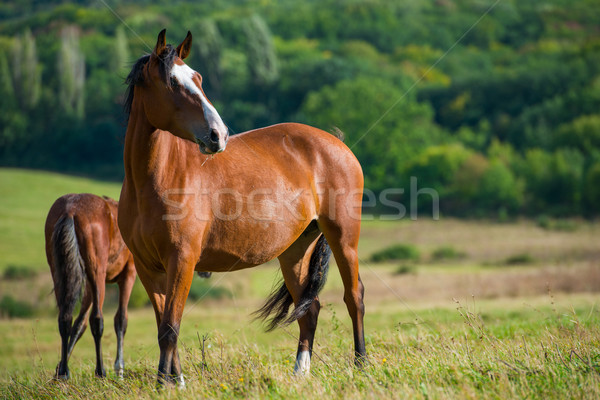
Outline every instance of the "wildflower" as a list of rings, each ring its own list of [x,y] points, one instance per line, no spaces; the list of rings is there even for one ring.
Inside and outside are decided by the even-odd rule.
[[[382,364],[385,364],[387,360],[388,359],[384,358],[382,360]]]
[[[227,385],[226,385],[223,383],[220,384],[220,385],[223,390],[227,390]]]
[[[242,378],[241,376],[239,379],[239,382],[243,382],[244,380],[243,376]]]

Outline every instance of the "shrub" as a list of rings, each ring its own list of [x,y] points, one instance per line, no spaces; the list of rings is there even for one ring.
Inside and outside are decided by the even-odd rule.
[[[535,260],[530,254],[526,253],[523,253],[515,255],[509,257],[504,260],[504,264],[507,265],[514,265],[531,264],[536,261]]]
[[[466,255],[464,252],[456,250],[456,249],[450,246],[444,246],[435,250],[432,254],[432,259],[437,261],[448,260],[452,260],[464,258]]]
[[[372,262],[398,261],[405,260],[410,260],[417,261],[420,257],[420,253],[418,249],[413,245],[409,244],[396,244],[391,246],[374,253],[371,257]]]
[[[30,267],[24,266],[13,265],[9,265],[6,269],[3,274],[3,278],[7,280],[19,280],[31,278],[35,277],[37,275],[37,271]]]
[[[232,297],[232,293],[226,288],[214,285],[214,282],[209,279],[200,278],[195,276],[191,286],[188,298],[191,300],[217,299],[230,298]]]
[[[538,217],[536,221],[537,226],[541,228],[546,230],[550,230],[570,232],[574,231],[578,229],[578,224],[576,221],[567,219],[552,219],[547,216],[543,215]]]
[[[129,307],[134,308],[140,308],[150,304],[149,298],[143,286],[140,281],[136,278],[131,294],[129,302]]]
[[[416,266],[414,265],[406,264],[402,264],[395,270],[395,274],[397,275],[401,275],[412,274],[416,273]]]
[[[11,295],[5,295],[0,301],[0,316],[4,317],[13,318],[23,318],[30,317],[34,315],[34,310],[33,306],[28,303],[14,299]]]

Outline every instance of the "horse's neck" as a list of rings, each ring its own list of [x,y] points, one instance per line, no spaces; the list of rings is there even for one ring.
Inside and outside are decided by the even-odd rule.
[[[128,183],[139,189],[148,184],[156,185],[156,182],[165,182],[169,179],[168,175],[178,170],[178,163],[184,162],[183,157],[170,156],[177,144],[175,138],[162,134],[148,121],[140,107],[132,109],[126,135],[124,153],[125,176]]]

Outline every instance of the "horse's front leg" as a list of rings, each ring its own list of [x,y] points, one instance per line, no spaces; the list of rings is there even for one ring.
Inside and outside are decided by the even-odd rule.
[[[179,255],[170,258],[167,267],[167,288],[164,311],[158,331],[158,338],[160,350],[160,357],[158,369],[158,378],[159,384],[175,381],[181,386],[184,386],[184,382],[177,350],[177,346],[181,320],[185,304],[191,285],[194,273],[194,267],[195,263],[191,257],[187,258]]]

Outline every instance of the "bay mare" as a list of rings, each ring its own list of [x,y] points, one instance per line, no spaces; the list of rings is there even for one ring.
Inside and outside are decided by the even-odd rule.
[[[203,92],[201,75],[183,63],[191,48],[191,34],[176,48],[166,44],[164,29],[159,35],[153,52],[137,61],[128,77],[129,88],[126,105],[129,115],[124,154],[125,177],[119,204],[119,225],[125,241],[133,254],[138,274],[151,299],[156,315],[160,353],[158,368],[158,383],[174,382],[184,385],[177,347],[179,330],[194,271],[226,272],[257,266],[275,258],[279,260],[285,284],[272,294],[258,314],[264,317],[274,313],[270,329],[297,319],[300,330],[295,372],[308,373],[319,308],[318,293],[325,281],[330,250],[335,257],[344,285],[344,298],[353,326],[356,363],[360,366],[366,357],[363,323],[363,286],[359,276],[357,247],[359,238],[363,179],[361,167],[353,154],[338,138],[316,128],[299,124],[280,124],[229,137],[227,128]],[[293,303],[295,307],[289,316],[287,312]]]

